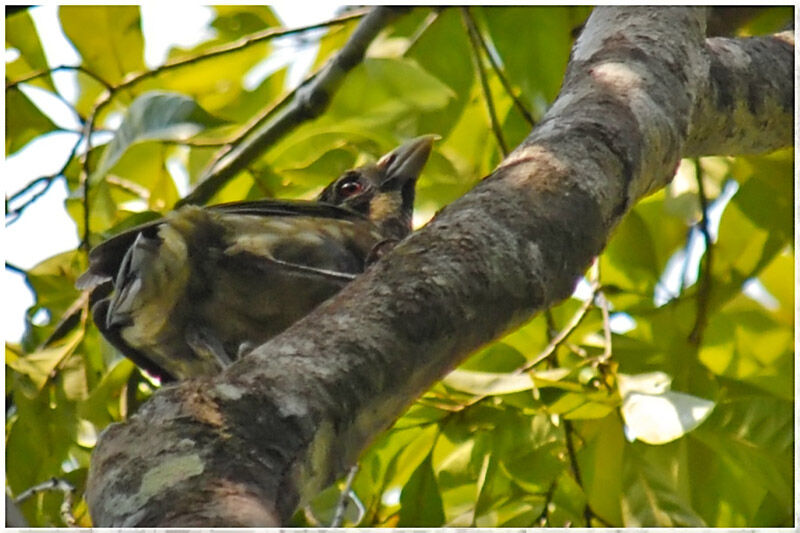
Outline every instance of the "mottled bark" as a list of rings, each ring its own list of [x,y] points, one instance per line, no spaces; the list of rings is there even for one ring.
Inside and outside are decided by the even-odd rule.
[[[793,90],[792,55],[784,41],[763,39],[763,46],[734,40],[704,40],[704,10],[693,8],[607,8],[596,8],[576,44],[560,96],[530,136],[485,180],[319,309],[215,378],[187,382],[158,392],[136,416],[105,431],[95,451],[88,486],[88,500],[96,526],[262,526],[283,524],[296,507],[343,473],[375,435],[391,424],[418,395],[474,350],[570,295],[579,276],[603,247],[613,227],[638,199],[668,184],[683,154],[769,150],[792,144],[792,108],[785,95]],[[732,78],[744,75],[739,62],[724,59],[732,46],[754,49],[775,60],[775,75],[759,85],[753,106],[742,100],[753,81],[732,80],[723,87],[713,80],[724,70]]]

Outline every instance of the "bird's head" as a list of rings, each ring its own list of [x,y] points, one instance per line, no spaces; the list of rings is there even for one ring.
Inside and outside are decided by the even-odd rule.
[[[347,171],[322,191],[318,197],[318,201],[344,206],[363,214],[375,224],[386,238],[402,239],[410,233],[416,181],[430,154],[436,135],[425,135],[408,141],[382,157],[375,163]]]

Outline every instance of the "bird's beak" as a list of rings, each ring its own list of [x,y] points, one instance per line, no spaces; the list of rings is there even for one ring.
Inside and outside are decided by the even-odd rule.
[[[429,157],[434,141],[441,138],[437,135],[424,135],[408,141],[382,157],[376,164],[378,169],[383,173],[384,178],[380,186],[381,190],[399,189],[406,183],[415,181],[419,176]]]

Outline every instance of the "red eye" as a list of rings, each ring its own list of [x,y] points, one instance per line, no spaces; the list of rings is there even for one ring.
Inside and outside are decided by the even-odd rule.
[[[345,197],[350,197],[355,195],[359,193],[363,190],[363,186],[361,182],[356,180],[350,180],[341,182],[338,187],[338,192],[340,196]]]

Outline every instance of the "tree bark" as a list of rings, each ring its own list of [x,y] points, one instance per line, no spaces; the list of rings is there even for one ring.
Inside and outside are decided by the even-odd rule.
[[[411,402],[470,353],[571,294],[577,279],[605,244],[613,227],[637,200],[669,183],[682,156],[765,151],[791,145],[793,112],[793,34],[756,39],[704,39],[705,10],[696,8],[639,8],[597,7],[574,47],[560,95],[539,125],[487,178],[316,311],[214,378],[194,380],[160,390],[130,421],[107,428],[95,449],[86,494],[95,526],[277,526],[348,467],[378,433],[388,427]]]

